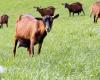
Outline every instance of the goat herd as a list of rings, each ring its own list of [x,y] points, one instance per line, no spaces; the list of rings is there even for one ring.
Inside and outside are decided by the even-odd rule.
[[[55,11],[55,7],[51,6],[50,6],[46,8],[36,7],[32,7],[34,8],[39,12],[42,17],[43,18],[37,17],[33,17],[33,16],[29,14],[21,15],[19,16],[16,22],[16,29],[15,38],[15,42],[13,50],[14,56],[15,58],[16,52],[17,43],[19,43],[19,46],[17,47],[23,47],[27,48],[27,52],[28,51],[30,56],[33,56],[34,54],[34,45],[36,44],[40,45],[38,47],[38,54],[40,53],[43,41],[46,36],[49,31],[50,33],[50,31],[52,27],[53,21],[59,17],[59,14],[54,15]],[[74,13],[77,13],[79,15],[82,11],[85,16],[85,13],[83,9],[82,4],[80,2],[76,2],[71,4],[66,3],[62,3],[62,5],[69,10],[69,16],[71,16],[71,12],[72,13],[74,17]],[[90,16],[93,15],[94,15],[94,23],[96,23],[100,15],[100,2],[98,2],[94,3],[91,7],[91,12]],[[5,24],[6,24],[8,28],[8,20],[9,16],[5,14],[6,15],[2,15],[0,18],[0,23],[2,28],[4,23]]]

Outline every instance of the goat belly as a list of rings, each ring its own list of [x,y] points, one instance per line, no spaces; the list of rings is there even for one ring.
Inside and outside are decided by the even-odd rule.
[[[22,47],[29,48],[30,46],[30,40],[22,39],[17,40],[19,41],[19,46],[17,47]]]

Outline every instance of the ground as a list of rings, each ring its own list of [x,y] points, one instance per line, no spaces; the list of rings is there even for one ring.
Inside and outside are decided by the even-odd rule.
[[[76,1],[76,0],[0,0],[0,15],[4,14],[8,14],[9,16],[9,24],[8,29],[5,24],[4,26],[0,31],[1,36],[0,37],[0,66],[2,66],[6,69],[4,73],[0,73],[0,77],[4,79],[5,80],[100,80],[100,19],[99,19],[97,24],[93,24],[93,17],[90,18],[90,9],[91,5],[97,0],[77,0],[78,1],[80,1],[83,5],[84,10],[86,15],[84,16],[82,12],[79,17],[76,13],[74,17],[69,17],[68,10],[63,8],[65,7],[60,4],[66,2],[71,3]],[[33,6],[40,6],[44,7],[51,6],[51,5],[57,8],[55,14],[59,13],[60,17],[56,20],[55,20],[51,31],[46,37],[43,44],[41,52],[38,56],[37,51],[37,46],[35,46],[35,54],[33,57],[29,57],[27,50],[24,48],[17,48],[17,50],[16,57],[14,58],[13,53],[14,39],[16,18],[22,14],[32,14],[33,16],[40,17],[40,15],[34,8],[33,10]]]

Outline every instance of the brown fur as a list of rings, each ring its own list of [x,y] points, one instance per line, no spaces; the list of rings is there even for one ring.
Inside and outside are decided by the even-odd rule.
[[[67,7],[69,11],[69,15],[70,17],[72,12],[74,17],[74,13],[78,13],[78,16],[81,12],[81,10],[84,14],[85,15],[82,5],[80,2],[77,2],[69,4],[67,3],[63,3],[61,4],[65,6],[66,9]]]
[[[91,7],[91,11],[90,18],[93,14],[94,18],[94,23],[97,23],[97,21],[100,16],[100,2],[98,2],[94,3]]]
[[[2,28],[4,23],[5,25],[6,23],[7,28],[8,26],[8,20],[9,16],[5,14],[1,16],[0,17],[0,23]]]
[[[41,15],[42,16],[47,16],[45,15],[54,16],[55,8],[52,6],[50,6],[46,8],[35,7],[33,7],[37,9],[37,10]]]
[[[16,24],[16,28],[15,41],[14,50],[13,48],[14,58],[16,53],[16,48],[18,41],[19,43],[19,47],[26,47],[29,52],[30,56],[31,56],[33,52],[34,55],[34,45],[38,43],[39,44],[38,55],[40,53],[43,41],[43,40],[47,34],[46,27],[46,25],[44,21],[42,19],[44,18],[36,18],[30,15],[22,15],[17,19]],[[52,20],[58,17],[60,15],[55,15],[57,16],[52,17]]]

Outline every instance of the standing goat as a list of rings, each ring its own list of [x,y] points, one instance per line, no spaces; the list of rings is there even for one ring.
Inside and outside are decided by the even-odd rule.
[[[3,14],[5,15],[0,16],[0,25],[1,23],[0,27],[2,28],[4,23],[5,25],[6,23],[7,28],[8,26],[8,20],[9,16],[7,14]]]
[[[40,13],[42,17],[48,15],[50,16],[54,16],[55,8],[52,6],[50,6],[46,8],[37,7],[33,7],[36,8],[39,13]]]
[[[100,2],[95,2],[97,3],[92,4],[91,9],[91,11],[90,18],[93,14],[94,16],[94,23],[97,23],[97,21],[100,16]]]
[[[65,8],[67,8],[69,11],[69,15],[70,17],[72,12],[74,17],[74,13],[78,13],[78,15],[79,15],[81,11],[82,11],[84,15],[85,15],[82,5],[80,2],[76,2],[71,4],[66,3],[62,3],[63,6],[64,4]]]
[[[39,45],[38,54],[40,53],[43,41],[47,34],[48,31],[49,33],[52,27],[53,21],[53,20],[59,17],[59,14],[58,14],[54,16],[47,16],[49,15],[42,17],[44,18],[36,18],[30,15],[21,15],[18,19],[16,23],[16,28],[15,41],[14,50],[13,48],[14,58],[16,53],[16,48],[18,41],[19,43],[19,48],[20,46],[22,47],[26,47],[29,52],[30,57],[31,56],[33,52],[34,55],[34,45],[38,43]]]

